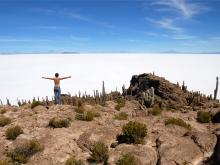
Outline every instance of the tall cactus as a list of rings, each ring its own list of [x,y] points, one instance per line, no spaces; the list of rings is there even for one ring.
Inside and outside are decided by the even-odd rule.
[[[11,104],[8,98],[6,98],[7,104],[9,106],[11,106]]]
[[[185,86],[185,82],[183,80],[182,90],[185,92],[187,92],[187,86]]]
[[[122,88],[122,95],[126,96],[127,94],[127,88],[126,90],[125,85],[123,85]]]
[[[21,102],[17,97],[17,103],[19,107],[23,104]]]
[[[106,94],[104,80],[102,83],[102,89],[101,98],[101,102],[104,106],[106,102]]]
[[[214,91],[214,100],[216,100],[218,91],[218,77],[216,77],[216,87]]]
[[[81,98],[81,92],[79,90],[78,95],[78,97]]]

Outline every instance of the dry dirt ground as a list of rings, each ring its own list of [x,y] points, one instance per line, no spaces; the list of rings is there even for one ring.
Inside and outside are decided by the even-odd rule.
[[[154,116],[143,110],[139,110],[139,105],[137,101],[133,100],[134,101],[126,101],[125,107],[120,110],[125,112],[129,115],[127,120],[116,120],[114,116],[120,112],[114,109],[116,103],[112,101],[108,101],[106,106],[94,105],[85,105],[85,109],[99,112],[101,117],[97,117],[92,121],[83,121],[75,119],[76,112],[74,110],[76,107],[68,105],[54,105],[47,108],[43,106],[38,106],[32,109],[28,105],[21,107],[17,107],[13,106],[9,107],[3,107],[8,110],[2,115],[11,118],[12,122],[10,124],[0,128],[0,160],[5,158],[5,152],[30,139],[37,139],[45,146],[44,150],[32,156],[26,165],[63,165],[68,158],[73,155],[78,159],[84,160],[85,164],[89,164],[87,160],[90,156],[90,148],[92,144],[97,141],[102,141],[109,147],[110,153],[108,161],[109,164],[114,165],[121,155],[131,151],[140,161],[144,165],[154,165],[158,164],[163,165],[176,165],[199,164],[207,156],[211,154],[216,143],[216,136],[212,133],[220,125],[211,123],[205,124],[201,124],[196,121],[196,116],[197,112],[190,109],[190,107],[186,107],[180,111],[181,110],[173,112],[164,110],[160,115]],[[114,148],[110,147],[112,143],[116,142],[116,136],[120,133],[122,128],[129,121],[136,121],[141,122],[147,125],[148,133],[144,140],[144,145],[140,144],[136,145],[132,144],[122,144],[118,145]],[[49,120],[54,117],[62,117],[71,118],[71,125],[67,128],[54,128],[48,127]],[[182,127],[173,125],[165,125],[164,122],[168,117],[179,117],[192,126],[192,132]],[[24,133],[18,136],[16,140],[7,140],[5,134],[5,130],[10,127],[17,125],[21,126],[24,132]]]

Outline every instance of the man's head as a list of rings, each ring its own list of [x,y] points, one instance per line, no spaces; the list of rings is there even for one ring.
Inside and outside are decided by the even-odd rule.
[[[59,73],[55,73],[55,77],[59,77]]]

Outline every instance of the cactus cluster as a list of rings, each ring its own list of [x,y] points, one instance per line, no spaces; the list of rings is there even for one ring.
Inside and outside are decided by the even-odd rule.
[[[199,91],[193,92],[195,91],[188,91],[187,94],[187,98],[186,98],[188,105],[193,106],[197,106],[201,105],[207,101],[210,100],[212,100],[212,96],[207,96],[203,94]]]
[[[144,92],[142,92],[141,96],[139,101],[140,101],[141,104],[146,106],[147,107],[151,107],[154,103],[155,98],[154,97],[154,88],[152,87],[148,89]]]
[[[75,96],[71,96],[71,94],[70,93],[66,94],[62,94],[61,101],[62,104],[71,105],[76,106],[79,99],[80,100],[83,102],[87,102],[91,104],[96,104],[105,105],[106,103],[106,101],[113,100],[117,100],[120,96],[121,98],[121,93],[119,92],[111,92],[107,94],[105,88],[105,84],[103,80],[102,85],[102,91],[95,90],[93,91],[93,95],[87,94],[86,90],[85,92],[83,92],[79,91]],[[35,97],[31,100],[17,99],[17,104],[18,106],[22,106],[27,104],[31,104],[30,105],[34,102],[40,102],[42,105],[49,106],[54,104],[54,96],[50,101],[47,95],[45,98],[41,98],[41,100],[39,97],[35,98]],[[6,100],[6,105],[11,105],[10,101],[7,97]],[[3,105],[3,103],[0,99],[0,105]]]
[[[138,88],[140,92],[136,91],[136,95],[134,95],[133,90],[134,89],[126,89],[124,84],[122,87],[122,93],[116,91],[108,93],[106,93],[105,87],[105,83],[103,80],[102,85],[102,90],[100,93],[97,89],[93,91],[93,95],[87,94],[87,92],[83,92],[79,91],[75,96],[71,96],[71,94],[70,93],[66,94],[62,94],[61,104],[62,103],[63,104],[76,106],[78,100],[82,100],[82,102],[86,102],[90,104],[95,104],[106,105],[106,101],[114,100],[114,101],[123,96],[126,100],[132,99],[136,96],[142,106],[149,107],[151,107],[155,102],[155,91],[154,87],[150,86],[148,86],[142,91]],[[188,105],[197,106],[195,105],[200,105],[210,100],[215,100],[217,99],[218,87],[218,77],[216,77],[216,86],[214,91],[214,95],[209,95],[207,96],[199,92],[188,91],[184,81],[182,85],[181,85],[177,82],[176,86],[178,87],[186,93],[186,98]],[[47,95],[46,98],[42,98],[40,101],[39,97],[32,100],[21,100],[17,99],[17,102],[18,106],[22,106],[27,104],[31,104],[34,102],[38,101],[42,103],[42,105],[49,106],[54,104],[54,99],[53,97],[50,101]],[[6,100],[6,105],[11,105],[10,101],[7,97]],[[136,84],[136,85],[131,88],[137,88],[138,84]],[[3,105],[3,103],[0,99],[0,105]]]

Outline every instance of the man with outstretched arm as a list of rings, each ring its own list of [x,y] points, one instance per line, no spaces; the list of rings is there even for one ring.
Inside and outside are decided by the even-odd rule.
[[[60,80],[62,80],[66,79],[71,78],[71,76],[65,77],[61,77],[63,78],[59,77],[59,73],[55,73],[55,77],[53,78],[46,77],[42,77],[43,79],[47,79],[55,81],[54,82],[54,92],[55,100],[55,104],[61,104],[61,91],[60,84]]]

